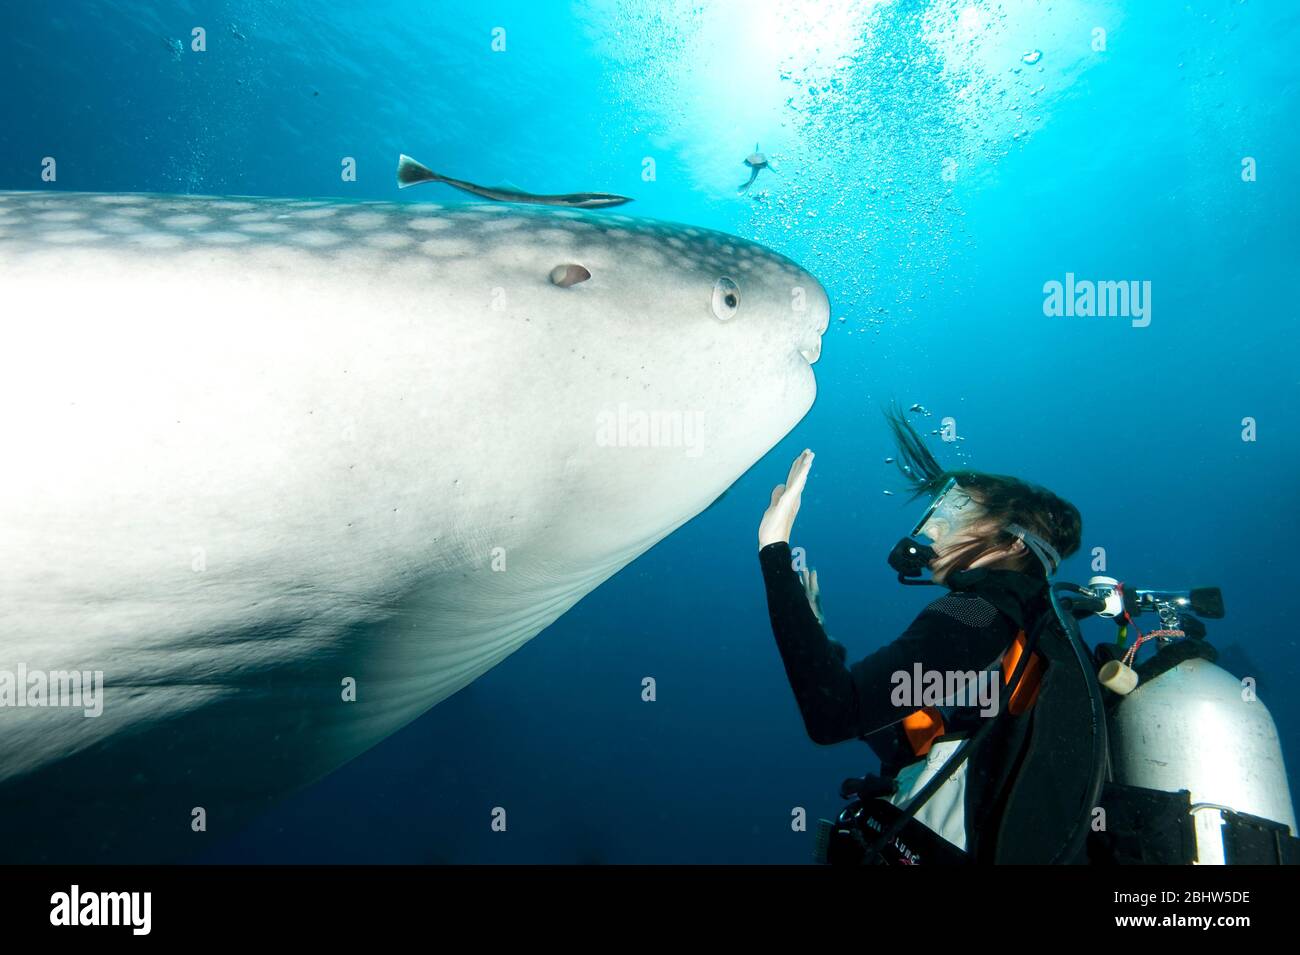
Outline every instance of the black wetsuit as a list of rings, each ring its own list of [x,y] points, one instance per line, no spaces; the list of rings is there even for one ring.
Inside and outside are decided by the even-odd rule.
[[[896,671],[911,673],[918,662],[928,670],[967,672],[993,666],[1021,630],[1047,608],[1046,580],[1014,571],[984,569],[949,575],[949,588],[925,608],[899,638],[849,667],[845,647],[827,637],[810,605],[801,580],[793,568],[789,544],[780,541],[759,550],[774,636],[809,736],[817,743],[828,744],[854,738],[864,739],[880,757],[884,776],[894,776],[898,769],[915,759],[899,722],[916,707],[900,708],[890,700]],[[1000,775],[1015,756],[993,741],[970,763],[967,793],[968,820],[978,825],[992,810]],[[968,842],[975,842],[968,822]]]

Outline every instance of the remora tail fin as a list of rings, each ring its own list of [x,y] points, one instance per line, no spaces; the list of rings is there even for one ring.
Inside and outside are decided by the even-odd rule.
[[[399,188],[403,188],[426,181],[438,181],[443,178],[406,154],[400,154],[396,175]]]

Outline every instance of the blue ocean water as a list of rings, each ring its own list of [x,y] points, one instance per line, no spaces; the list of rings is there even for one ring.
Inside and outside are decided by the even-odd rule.
[[[814,746],[805,735],[771,637],[755,552],[755,531],[769,493],[804,446],[818,453],[794,535],[820,572],[828,629],[856,658],[895,638],[929,597],[897,586],[883,556],[915,517],[884,458],[892,452],[880,408],[891,399],[931,409],[925,431],[951,416],[963,442],[932,441],[943,463],[1021,476],[1056,490],[1083,511],[1085,540],[1060,576],[1086,580],[1094,548],[1104,548],[1108,573],[1145,586],[1220,585],[1229,611],[1209,635],[1244,648],[1281,733],[1293,781],[1300,763],[1297,649],[1288,567],[1298,521],[1294,284],[1300,256],[1300,129],[1293,50],[1300,41],[1300,9],[1276,2],[779,2],[370,3],[244,2],[10,4],[0,15],[0,187],[395,199],[394,157],[405,151],[454,176],[548,192],[599,190],[635,196],[634,213],[721,229],[768,244],[817,274],[831,296],[833,319],[816,369],[820,396],[806,419],[719,502],[609,581],[504,663],[394,736],[236,835],[215,834],[205,861],[360,862],[806,862],[811,835],[791,830],[791,810],[833,816],[839,781],[875,765],[864,745]],[[1067,278],[1151,282],[1150,320],[1044,315],[1044,284]],[[774,162],[747,193],[737,193],[756,143]],[[509,832],[489,829],[492,806],[510,807]],[[43,157],[58,158],[57,185],[40,180]],[[658,702],[641,701],[642,677],[657,679]],[[356,182],[339,178],[345,156],[356,160]],[[1243,441],[1244,418],[1256,421],[1257,440]],[[192,49],[194,28],[205,30],[206,50]]]

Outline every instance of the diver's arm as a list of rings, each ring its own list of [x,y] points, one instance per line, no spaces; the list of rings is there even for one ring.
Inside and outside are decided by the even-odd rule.
[[[807,448],[794,460],[785,483],[773,489],[770,503],[761,520],[758,533],[759,555],[764,577],[771,623],[788,677],[810,737],[818,743],[836,743],[857,735],[852,729],[858,724],[856,687],[846,664],[845,648],[827,638],[812,604],[817,600],[794,571],[788,542],[814,455]]]
[[[809,736],[818,744],[828,744],[868,735],[895,723],[919,707],[909,696],[898,705],[893,702],[898,673],[911,678],[918,663],[928,671],[965,672],[985,666],[1006,648],[1010,635],[1005,617],[990,611],[988,619],[975,626],[968,613],[944,611],[947,601],[966,599],[949,595],[929,605],[897,639],[847,668],[844,647],[828,638],[810,606],[804,586],[793,568],[789,543],[776,542],[761,548],[760,556],[774,636]]]
[[[772,628],[787,675],[809,735],[816,743],[829,744],[858,736],[860,723],[858,689],[851,672],[845,665],[845,648],[827,637],[811,607],[803,583],[793,569],[791,552],[788,542],[778,541],[763,547],[759,552]]]

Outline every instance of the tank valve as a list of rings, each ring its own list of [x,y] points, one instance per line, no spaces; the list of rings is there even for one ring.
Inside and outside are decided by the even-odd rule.
[[[1138,683],[1138,676],[1135,670],[1118,660],[1112,660],[1104,664],[1098,673],[1098,679],[1102,686],[1122,696],[1126,696],[1134,690]]]
[[[1087,589],[1094,595],[1105,602],[1105,608],[1096,614],[1105,618],[1119,618],[1124,612],[1122,589],[1119,582],[1116,578],[1101,576],[1095,576],[1088,581]]]

